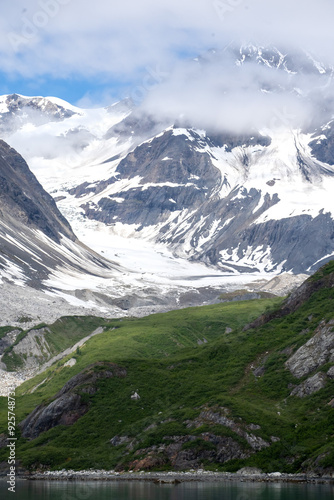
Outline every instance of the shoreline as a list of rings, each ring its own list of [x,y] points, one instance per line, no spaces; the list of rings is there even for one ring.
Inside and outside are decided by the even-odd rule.
[[[19,474],[15,477],[19,480],[70,481],[149,481],[160,484],[178,484],[184,482],[215,482],[234,481],[238,482],[289,483],[324,484],[334,484],[334,474],[331,476],[317,476],[305,474],[286,474],[277,472],[271,473],[246,474],[222,472],[215,472],[200,470],[195,471],[177,472],[173,471],[165,472],[121,472],[97,470],[76,471],[70,470],[62,470],[60,471],[51,471]],[[0,479],[5,480],[4,475]]]

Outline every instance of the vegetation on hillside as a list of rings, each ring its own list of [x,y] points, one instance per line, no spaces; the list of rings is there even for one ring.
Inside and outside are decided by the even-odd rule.
[[[127,371],[125,377],[110,376],[97,380],[96,389],[79,387],[78,392],[88,411],[71,425],[57,425],[31,440],[20,436],[17,446],[17,454],[24,466],[34,468],[143,468],[166,469],[176,467],[167,451],[178,444],[179,464],[197,464],[209,469],[235,471],[244,466],[256,466],[267,472],[325,471],[334,468],[334,409],[331,403],[334,397],[334,380],[329,377],[321,390],[303,398],[290,395],[293,388],[308,378],[296,379],[285,366],[287,359],[311,338],[322,321],[328,322],[334,318],[334,287],[322,287],[314,292],[294,313],[277,317],[257,328],[243,328],[261,314],[280,307],[281,299],[265,299],[254,301],[237,302],[180,310],[139,319],[110,320],[104,333],[92,338],[75,354],[76,364],[71,367],[63,367],[68,357],[20,387],[17,392],[17,418],[20,422],[39,404],[47,405],[72,377],[87,370],[104,370],[103,363],[113,363]],[[0,432],[6,432],[6,399],[0,398]],[[238,458],[222,459],[217,451],[225,442]],[[311,373],[327,371],[334,363],[329,361]],[[254,449],[248,436],[267,444]],[[0,449],[0,461],[6,459],[6,449]],[[318,276],[328,275],[328,268],[323,268]],[[59,324],[59,334],[67,337]]]

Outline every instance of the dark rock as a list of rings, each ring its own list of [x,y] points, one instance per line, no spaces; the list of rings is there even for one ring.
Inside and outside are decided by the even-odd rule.
[[[7,437],[4,433],[0,434],[0,449],[5,448],[7,446],[8,442]]]
[[[37,438],[41,433],[58,425],[72,425],[83,415],[88,411],[88,404],[83,404],[81,398],[78,394],[68,393],[55,399],[55,400],[45,407],[38,406],[21,424],[22,433],[23,437],[30,438]]]
[[[55,241],[59,243],[60,239],[60,233],[74,241],[76,239],[66,219],[62,216],[57,207],[54,200],[41,186],[34,175],[29,169],[23,158],[13,149],[4,142],[0,140],[0,190],[1,194],[0,209],[3,215],[7,213],[14,218],[33,228],[38,229]]]
[[[130,469],[135,471],[136,472],[140,470],[151,470],[151,469],[164,466],[166,464],[166,460],[160,455],[159,454],[154,452],[155,451],[151,451],[147,453],[147,454],[144,458],[140,459],[130,462],[129,467]]]
[[[144,457],[130,463],[128,466],[136,471],[141,470],[149,470],[153,468],[168,464],[176,470],[182,470],[199,467],[203,461],[222,464],[230,460],[248,458],[254,452],[248,449],[244,449],[241,445],[230,437],[225,437],[217,436],[212,433],[204,433],[197,436],[165,436],[163,440],[174,441],[165,445],[155,446],[145,449],[139,449],[136,454]],[[188,447],[186,443],[194,443]]]
[[[262,377],[260,376],[264,375],[265,371],[266,371],[265,366],[260,366],[253,370],[253,373],[255,377]]]
[[[28,417],[19,424],[23,437],[34,439],[44,432],[58,425],[72,425],[89,410],[89,406],[83,399],[81,395],[83,393],[93,394],[98,390],[97,383],[98,379],[104,379],[114,377],[126,377],[126,370],[112,363],[97,363],[90,366],[84,371],[71,378],[55,396],[54,400],[49,403],[39,405]]]
[[[14,344],[15,341],[17,336],[21,333],[21,330],[13,329],[12,331],[8,332],[5,336],[0,339],[0,357],[8,347]]]

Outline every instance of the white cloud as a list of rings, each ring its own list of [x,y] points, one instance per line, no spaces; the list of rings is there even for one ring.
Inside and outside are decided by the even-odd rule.
[[[47,73],[53,75],[78,73],[84,75],[91,75],[97,72],[112,73],[128,77],[133,75],[141,68],[164,61],[168,64],[177,59],[181,50],[197,52],[212,46],[220,47],[232,40],[254,41],[260,43],[279,42],[316,48],[324,56],[331,57],[331,46],[334,40],[332,25],[334,6],[332,0],[321,0],[316,3],[312,0],[285,0],[270,2],[263,0],[157,0],[127,0],[108,2],[101,0],[31,0],[18,0],[14,2],[3,2],[0,8],[1,22],[0,52],[2,68],[31,76]]]
[[[232,42],[238,44],[251,41],[262,45],[273,44],[288,50],[302,47],[317,55],[318,59],[334,65],[332,21],[334,17],[334,2],[330,0],[274,0],[145,0],[126,0],[109,2],[102,0],[17,0],[13,2],[2,2],[0,9],[0,63],[2,71],[28,78],[54,78],[59,77],[94,78],[99,81],[114,79],[134,82],[131,92],[140,98],[150,91],[146,103],[147,109],[177,115],[190,113],[193,119],[212,122],[212,115],[218,126],[226,126],[227,121],[231,128],[246,127],[249,122],[263,123],[273,114],[287,106],[290,116],[304,117],[315,109],[303,106],[289,93],[283,92],[276,97],[259,93],[259,83],[268,80],[269,85],[273,83],[272,77],[263,70],[251,66],[241,73],[230,64],[213,61],[207,64],[205,72],[190,63],[184,63],[186,55],[202,54],[212,46],[220,50]],[[318,88],[318,81],[298,79],[293,83],[309,93],[313,87]],[[169,72],[170,78],[152,77],[152,73]],[[285,83],[286,76],[276,74],[276,83]],[[94,100],[94,87],[91,94]]]

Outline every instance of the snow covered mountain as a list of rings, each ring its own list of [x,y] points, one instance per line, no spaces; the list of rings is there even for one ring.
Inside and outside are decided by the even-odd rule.
[[[0,100],[3,137],[27,159],[32,170],[44,187],[56,200],[60,210],[70,222],[79,238],[94,248],[97,230],[110,242],[119,236],[161,245],[177,257],[203,263],[228,274],[250,273],[311,272],[334,256],[333,190],[334,186],[334,113],[330,99],[333,71],[309,54],[286,54],[274,48],[266,49],[249,45],[237,50],[231,48],[235,67],[255,64],[286,75],[288,79],[264,79],[259,84],[259,92],[270,93],[290,92],[306,103],[311,97],[307,90],[296,86],[305,77],[318,76],[322,91],[318,97],[319,115],[313,117],[303,129],[294,127],[287,116],[276,116],[263,128],[242,133],[222,132],[192,126],[186,118],[169,122],[134,108],[130,100],[125,100],[107,108],[82,110],[55,98],[25,98],[21,96],[3,96]],[[206,65],[208,60],[199,58],[195,64]]]
[[[199,265],[187,266],[163,252],[158,256],[143,247],[130,251],[126,249],[127,256],[132,255],[126,267],[120,265],[119,258],[107,259],[103,251],[97,253],[79,241],[68,222],[59,211],[54,200],[41,186],[22,157],[4,141],[0,142],[0,324],[28,326],[44,321],[52,321],[63,315],[101,314],[114,317],[129,314],[141,315],[147,313],[201,303],[208,300],[214,300],[227,285],[225,276],[218,272],[210,279],[206,267]],[[109,250],[104,234],[93,230],[94,244],[106,244],[106,255]],[[150,273],[144,275],[137,261],[150,269]],[[174,280],[169,277],[170,273],[175,276],[174,265],[179,278]],[[158,272],[163,267],[168,274]],[[188,277],[192,275],[197,276],[192,280]]]
[[[171,128],[155,138],[140,145],[117,165],[110,181],[93,185],[84,184],[68,193],[77,200],[87,217],[113,226],[116,233],[122,234],[126,230],[133,237],[147,237],[168,245],[177,255],[215,265],[225,271],[292,271],[296,273],[310,271],[334,253],[333,239],[334,229],[332,216],[333,210],[334,168],[311,155],[308,136],[295,132],[237,138],[225,136],[212,137],[198,130]]]

